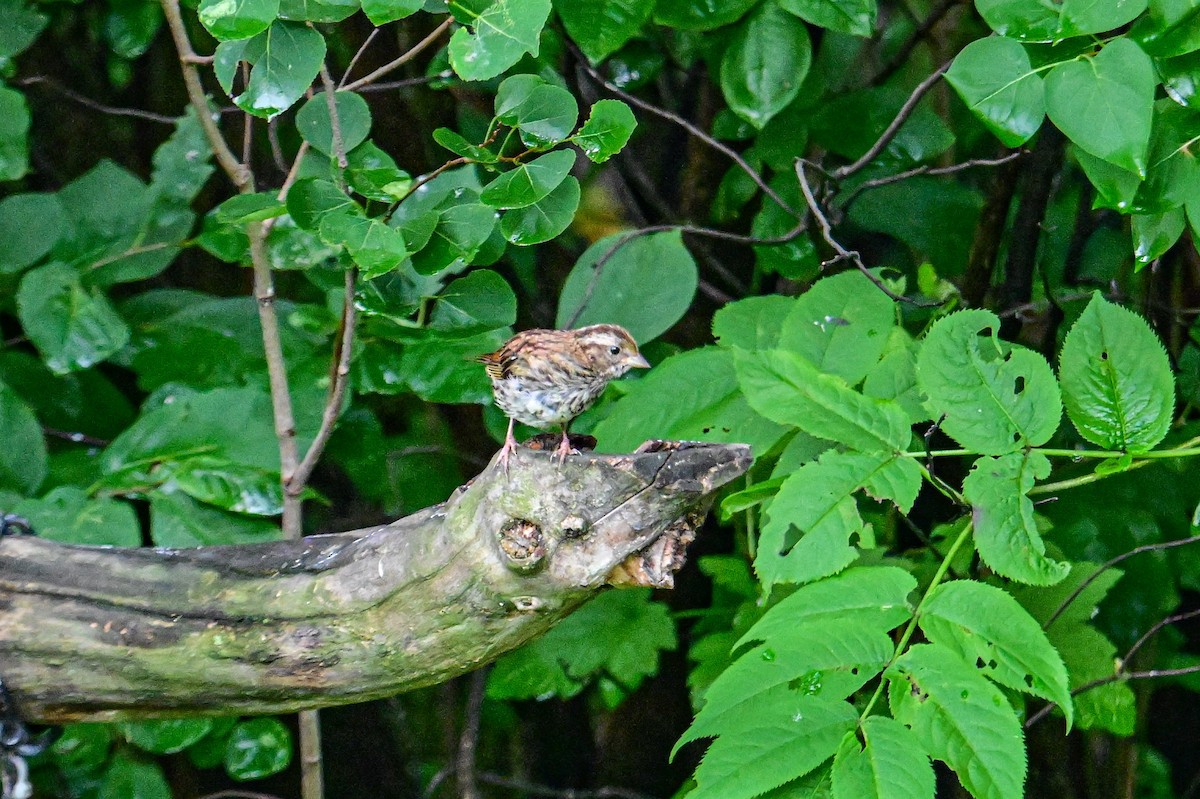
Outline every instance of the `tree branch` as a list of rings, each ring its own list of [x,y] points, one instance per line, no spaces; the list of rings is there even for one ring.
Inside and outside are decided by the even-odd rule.
[[[347,84],[344,82],[349,73],[343,76],[341,88],[351,91],[365,87],[410,61],[435,42],[448,30],[453,21],[453,17],[449,17],[423,39],[408,51],[387,64],[375,70],[362,78]]]

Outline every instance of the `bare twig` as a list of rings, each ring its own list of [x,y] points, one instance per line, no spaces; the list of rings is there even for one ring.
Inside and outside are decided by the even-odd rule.
[[[43,86],[85,107],[106,115],[131,117],[161,124],[174,125],[177,121],[173,117],[139,109],[131,108],[110,106],[91,99],[60,84],[52,78],[45,76],[32,76],[19,79],[14,82],[21,87],[38,85]]]
[[[964,4],[963,0],[943,0],[940,4],[930,12],[904,44],[898,48],[893,56],[883,68],[870,80],[870,85],[877,86],[886,82],[906,61],[917,45],[928,37],[934,27],[956,6]]]
[[[443,80],[453,75],[452,71],[447,70],[436,74],[376,83],[360,87],[357,91],[361,94],[384,91],[413,86],[428,84],[439,80]]]
[[[1182,621],[1200,616],[1200,609],[1190,610],[1165,617],[1153,625],[1134,643],[1120,660],[1122,667],[1127,664],[1146,642],[1164,628]]]
[[[377,27],[373,29],[360,46],[348,64],[338,85],[339,89],[344,88],[354,68],[376,37],[381,29]]]
[[[841,201],[841,206],[844,211],[864,192],[922,175],[936,176],[954,173],[975,167],[998,166],[1023,157],[1027,151],[1015,151],[1004,156],[991,159],[974,159],[941,167],[922,165],[906,171],[883,177],[868,180],[854,187]]]
[[[323,62],[320,71],[327,108],[330,115],[332,142],[335,160],[339,170],[345,170],[348,165],[345,147],[336,100],[336,89],[329,71],[327,64]]]
[[[479,790],[476,760],[481,724],[482,708],[489,669],[479,669],[471,675],[470,684],[464,716],[464,723],[456,759],[456,773],[460,799],[478,799],[481,795]]]
[[[832,172],[831,177],[839,181],[863,169],[880,154],[895,137],[903,125],[915,110],[917,105],[927,92],[938,82],[949,67],[951,62],[947,62],[936,70],[915,88],[891,122],[872,146],[857,160]]]
[[[88,435],[81,432],[65,430],[43,426],[42,431],[47,436],[64,440],[74,443],[86,445],[90,447],[106,447],[111,441]]]
[[[346,90],[355,90],[368,85],[372,83],[410,61],[435,42],[448,30],[454,19],[449,16],[444,22],[407,52],[385,65],[375,70],[362,78],[340,87]]]
[[[159,251],[180,245],[173,242],[158,242],[149,244],[133,246],[123,251],[99,259],[86,267],[87,271],[93,271],[126,258],[142,254]]]

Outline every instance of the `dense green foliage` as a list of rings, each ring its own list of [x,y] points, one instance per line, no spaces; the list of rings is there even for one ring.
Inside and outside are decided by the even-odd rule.
[[[750,443],[757,459],[745,482],[726,494],[675,594],[609,592],[497,666],[462,699],[456,686],[391,703],[373,733],[331,738],[329,796],[413,796],[482,781],[467,766],[561,789],[594,787],[591,780],[714,799],[809,797],[916,799],[963,790],[979,799],[1032,795],[1172,797],[1195,781],[1172,721],[1195,714],[1200,652],[1181,622],[1195,614],[1198,448],[1200,239],[1200,1],[946,0],[203,0],[180,11],[177,0],[0,0],[0,508],[27,517],[45,538],[84,544],[183,546],[258,542],[297,532],[303,501],[306,531],[358,527],[438,502],[491,455],[505,423],[472,356],[493,349],[519,327],[622,323],[656,366],[618,385],[576,424],[606,451],[628,451],[650,437]],[[45,796],[160,799],[280,772],[294,760],[291,728],[279,719],[221,719],[71,726],[34,771]],[[355,764],[375,748],[400,765],[385,785]],[[695,721],[672,726],[660,708],[686,692]],[[574,726],[544,708],[570,700]]]

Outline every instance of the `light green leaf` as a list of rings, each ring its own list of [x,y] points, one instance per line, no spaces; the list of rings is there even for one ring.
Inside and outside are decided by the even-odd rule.
[[[465,80],[485,80],[495,77],[513,65],[526,53],[537,56],[539,48],[539,37],[551,10],[551,0],[493,0],[483,11],[477,14],[469,8],[456,2],[451,2],[451,9],[457,18],[465,20],[472,30],[461,28],[453,34],[448,48],[450,64],[458,75]]]
[[[1061,395],[1052,371],[1042,355],[1010,345],[998,339],[999,320],[993,313],[982,310],[966,310],[949,315],[937,321],[925,336],[917,360],[918,384],[928,397],[928,404],[935,417],[945,415],[942,426],[946,433],[972,451],[989,454],[1001,454],[1025,447],[1043,445],[1057,429],[1062,414]]]
[[[426,245],[413,256],[413,264],[418,274],[431,275],[451,265],[457,260],[470,261],[491,235],[496,223],[496,213],[494,209],[464,197],[463,201],[440,209]]]
[[[474,144],[455,131],[448,128],[441,127],[434,130],[432,135],[435,142],[456,155],[482,163],[489,164],[499,161],[498,154],[486,147]]]
[[[239,59],[253,64],[245,92],[232,98],[238,106],[249,113],[270,119],[292,106],[307,90],[318,73],[326,52],[325,40],[319,32],[303,24],[277,20],[264,32],[247,41],[240,54],[235,51],[230,52],[227,60],[232,60],[234,68]]]
[[[769,588],[779,582],[803,583],[836,573],[855,561],[859,554],[849,539],[856,534],[863,549],[875,548],[874,539],[859,514],[855,493],[863,488],[874,498],[891,500],[906,513],[911,507],[921,486],[921,470],[913,460],[888,453],[870,454],[827,452],[817,461],[805,464],[784,481],[768,509],[760,538],[755,568],[765,587]]]
[[[822,372],[839,376],[851,385],[859,383],[878,361],[888,344],[896,313],[893,302],[857,270],[851,270],[818,281],[800,297],[784,322],[779,342],[779,349],[791,351],[803,356]]]
[[[246,39],[265,31],[275,20],[279,13],[280,0],[201,0],[198,7],[198,17],[206,29],[218,40],[235,40]]]
[[[588,120],[571,139],[593,163],[603,163],[623,149],[637,126],[637,122],[632,112],[626,104],[618,100],[602,99],[593,104]]]
[[[291,762],[293,747],[291,733],[279,720],[273,717],[249,718],[238,723],[230,734],[223,763],[227,773],[236,780],[255,780],[264,778],[283,771]]]
[[[928,757],[911,731],[894,720],[883,716],[871,716],[863,721],[859,728],[866,744],[862,746],[855,735],[846,735],[833,761],[832,776],[833,799],[933,799],[935,787],[934,773]]]
[[[108,765],[99,788],[98,799],[171,799],[172,793],[159,765],[155,762],[133,758],[131,753],[117,751]]]
[[[780,5],[788,11],[815,25],[834,31],[865,37],[873,35],[877,11],[876,0],[780,0]]]
[[[156,546],[176,548],[257,543],[282,539],[282,531],[277,523],[267,518],[250,516],[227,511],[197,501],[168,483],[149,493],[151,538]]]
[[[452,331],[457,334],[474,334],[482,331],[511,325],[516,321],[517,300],[512,288],[498,273],[490,270],[478,270],[452,282],[440,293],[430,320],[430,328],[443,331]]]
[[[398,168],[392,157],[369,140],[352,150],[348,155],[348,165],[345,173],[345,177],[351,188],[368,199],[391,202],[401,199],[407,194],[412,184],[411,176],[406,172]]]
[[[548,194],[531,204],[508,211],[500,219],[500,229],[505,238],[512,244],[524,246],[545,242],[558,236],[569,227],[579,206],[581,191],[579,182],[574,176],[568,176]]]
[[[38,349],[49,368],[59,374],[87,368],[108,358],[125,346],[131,332],[104,295],[96,289],[89,290],[83,287],[75,270],[63,263],[51,263],[28,272],[22,279],[16,296],[18,313],[26,333]]]
[[[877,399],[896,401],[908,414],[911,422],[915,424],[930,420],[930,415],[925,405],[926,398],[919,388],[917,382],[916,360],[918,348],[917,344],[903,328],[896,327],[892,330],[887,347],[881,360],[873,366],[863,382],[862,391],[864,395]]]
[[[322,217],[319,226],[320,239],[329,244],[339,244],[344,246],[361,270],[363,279],[369,280],[399,268],[408,258],[410,254],[402,232],[387,225],[378,218],[368,218],[358,208],[335,211]]]
[[[731,109],[758,129],[762,129],[768,121],[785,108],[798,94],[812,61],[812,46],[805,24],[775,4],[765,3],[742,22],[722,57],[720,69],[720,87]]]
[[[329,157],[335,157],[335,146],[328,100],[322,91],[316,94],[303,105],[296,116],[296,126],[302,137],[317,151]],[[366,102],[359,94],[348,91],[338,91],[334,95],[342,142],[342,154],[348,153],[366,140],[371,128],[371,114]]]
[[[90,499],[82,489],[72,486],[61,486],[52,490],[42,499],[26,499],[11,510],[30,520],[38,534],[45,539],[71,544],[120,546],[140,546],[141,532],[132,505],[113,499]]]
[[[0,383],[0,430],[4,431],[5,445],[0,448],[0,489],[12,489],[24,494],[33,494],[46,477],[48,465],[47,447],[39,421],[25,402],[4,383]]]
[[[1147,6],[1146,0],[1110,0],[1103,2],[1092,0],[1064,0],[1054,3],[1043,3],[1036,0],[976,0],[976,6],[980,14],[992,29],[1001,35],[1028,41],[1056,41],[1073,36],[1091,33],[1101,33],[1121,27],[1139,15]]]
[[[950,766],[957,774],[962,785],[978,799],[1022,799],[1027,765],[1022,729],[1011,706],[998,689],[946,648],[928,643],[910,647],[887,673],[890,684],[889,698],[894,718],[912,729],[925,752]]]
[[[35,263],[50,251],[64,231],[65,221],[62,206],[56,195],[49,193],[12,194],[0,201],[0,274],[14,274]]]
[[[493,207],[503,209],[522,208],[539,202],[560,185],[569,173],[575,161],[575,154],[572,150],[564,149],[550,152],[500,175],[485,187],[480,196],[480,201]]]
[[[186,459],[170,467],[171,479],[180,490],[201,502],[239,513],[260,516],[274,516],[283,512],[283,493],[278,473],[241,465],[220,457],[200,456]]]
[[[754,353],[736,352],[736,360],[739,382],[751,406],[764,416],[779,423],[793,425],[817,437],[837,442],[862,452],[892,454],[907,447],[911,439],[910,423],[902,408],[897,403],[870,399],[851,389],[838,377],[820,372],[803,356],[784,350],[767,350]]]
[[[122,722],[119,727],[126,740],[145,751],[157,754],[173,754],[181,751],[202,738],[212,729],[213,721],[209,719],[166,719],[135,722]]]
[[[373,24],[378,27],[390,22],[405,18],[412,15],[423,7],[423,0],[363,0],[361,6],[364,13]]]
[[[706,31],[721,27],[736,21],[757,4],[758,0],[703,0],[699,3],[695,0],[658,0],[654,4],[654,21],[660,25],[690,31]]]
[[[794,298],[775,294],[751,297],[725,304],[713,315],[712,332],[719,345],[728,348],[734,347],[748,350],[777,349],[784,322],[797,302]]]
[[[1058,704],[1066,714],[1068,731],[1073,718],[1067,671],[1059,654],[1051,645],[1041,627],[1010,594],[997,587],[970,580],[956,580],[939,586],[928,596],[920,611],[919,623],[929,641],[951,649],[967,663],[975,662],[984,675],[1012,689],[1042,697]]]
[[[1082,149],[1117,166],[1145,175],[1153,112],[1154,92],[1157,81],[1151,59],[1130,39],[1118,36],[1092,58],[1060,64],[1050,71],[1045,80],[1046,112],[1057,127]]]
[[[1046,558],[1045,545],[1034,518],[1033,503],[1026,495],[1036,481],[1049,475],[1050,465],[1046,457],[1037,452],[1007,454],[997,458],[985,457],[978,459],[963,484],[963,495],[973,506],[976,548],[983,561],[999,574],[1017,581],[1035,585],[1051,585],[1063,579],[1070,570],[1069,564]]]
[[[1163,87],[1169,97],[1182,107],[1195,108],[1200,104],[1200,98],[1196,95],[1200,88],[1200,49],[1187,54],[1171,58],[1162,58],[1155,60]]]
[[[588,58],[594,63],[598,63],[621,48],[640,31],[653,12],[654,4],[643,0],[557,0],[554,6],[568,33]]]
[[[10,59],[23,51],[33,43],[49,21],[49,16],[26,4],[25,0],[0,0],[0,19],[4,19],[4,24],[0,26],[0,61]]]
[[[225,225],[243,225],[250,222],[261,221],[287,214],[287,206],[279,200],[275,192],[259,192],[250,194],[238,194],[224,201],[213,210],[216,221]]]
[[[1150,16],[1153,25],[1150,30],[1144,32],[1141,40],[1148,52],[1158,58],[1165,58],[1193,53],[1200,49],[1200,6],[1191,0],[1156,0],[1151,3]]]
[[[1060,378],[1068,416],[1085,439],[1105,449],[1139,452],[1150,450],[1164,438],[1171,425],[1175,400],[1174,378],[1166,351],[1145,320],[1133,312],[1109,302],[1097,292],[1066,336],[1060,358]]]
[[[974,114],[1008,147],[1015,147],[1024,143],[1040,129],[1045,117],[1045,92],[1042,80],[1033,70],[1027,51],[1018,42],[1002,37],[987,37],[969,43],[956,57],[945,77]]]
[[[24,95],[15,90],[0,85],[0,181],[16,180],[24,176],[29,170],[28,135],[31,119]]]
[[[1195,198],[1200,198],[1200,154],[1195,151],[1196,132],[1200,123],[1200,116],[1195,109],[1183,108],[1168,98],[1156,102],[1150,142],[1150,150],[1146,179],[1137,185],[1129,210],[1139,214],[1161,214],[1178,208]],[[1154,249],[1170,245],[1158,244]],[[1135,230],[1135,248],[1138,235]],[[1147,240],[1157,237],[1143,236]]]
[[[598,240],[583,253],[570,272],[560,295],[555,325],[560,328],[572,328],[597,323],[612,323],[624,326],[639,344],[644,344],[664,333],[684,315],[690,306],[698,283],[697,267],[677,231],[648,234],[617,233]]]

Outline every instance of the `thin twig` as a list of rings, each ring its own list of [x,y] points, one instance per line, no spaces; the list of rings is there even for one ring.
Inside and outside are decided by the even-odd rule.
[[[935,85],[950,66],[951,62],[946,62],[916,87],[889,124],[873,145],[857,160],[832,172],[830,177],[839,181],[863,169],[880,154],[895,137],[903,125],[915,110],[917,105],[927,92]]]
[[[449,28],[453,21],[453,17],[449,17],[411,49],[394,60],[359,79],[341,87],[346,90],[352,91],[368,85],[412,60],[423,51],[439,39]]]
[[[332,143],[336,164],[340,170],[345,170],[348,164],[345,147],[336,100],[336,89],[329,71],[327,63],[322,62],[320,72],[324,94],[331,124]]]
[[[1084,684],[1071,691],[1072,698],[1086,692],[1112,683],[1139,680],[1156,679],[1200,673],[1200,664],[1190,666],[1170,669],[1155,669],[1136,672],[1129,672],[1119,671],[1115,674],[1094,680]],[[1051,701],[1026,720],[1024,728],[1028,729],[1048,715],[1057,705]]]
[[[1122,667],[1127,664],[1146,642],[1164,628],[1182,621],[1200,616],[1200,608],[1171,615],[1160,620],[1152,626],[1134,643],[1120,660]]]
[[[28,86],[41,85],[85,107],[110,116],[122,116],[140,119],[161,124],[174,125],[177,120],[173,117],[139,109],[131,108],[110,106],[91,99],[60,84],[52,78],[44,76],[32,76],[15,80],[16,85],[24,87]]]
[[[479,799],[481,795],[479,790],[476,758],[480,734],[482,709],[488,673],[488,668],[478,670],[471,675],[470,684],[464,716],[464,722],[456,759],[456,773],[460,799]]]
[[[126,258],[179,246],[176,242],[157,242],[150,244],[133,246],[123,251],[99,259],[86,267],[87,271],[93,271]]]
[[[81,432],[63,430],[51,427],[43,426],[42,430],[45,435],[79,444],[83,444],[92,447],[106,447],[112,441],[88,435]]]
[[[956,173],[970,168],[998,166],[1023,157],[1028,151],[1014,151],[1001,157],[989,159],[974,159],[941,167],[935,167],[924,165],[899,173],[866,181],[856,186],[841,200],[840,204],[844,212],[864,192],[922,175],[935,176]]]
[[[361,94],[366,93],[385,91],[394,89],[427,84],[454,76],[452,71],[448,70],[436,74],[382,82],[360,87],[357,91]]]
[[[364,54],[379,33],[381,29],[377,27],[373,29],[360,46],[348,64],[338,84],[339,89],[345,88],[345,84],[357,63]]]
[[[324,795],[323,764],[321,750],[321,742],[319,713],[316,709],[298,712],[299,737],[300,741],[301,795],[302,799],[323,799]]]
[[[941,4],[932,10],[908,39],[897,49],[895,53],[885,66],[870,80],[870,85],[877,86],[884,83],[905,63],[915,47],[929,35],[934,27],[956,6],[963,4],[963,0],[944,0]]]

